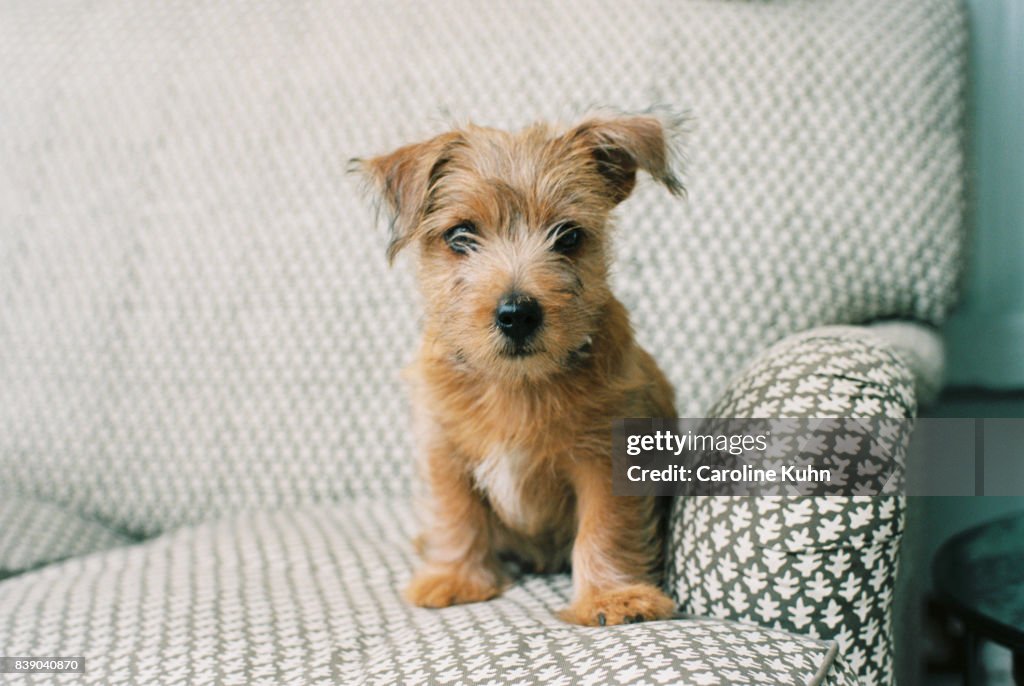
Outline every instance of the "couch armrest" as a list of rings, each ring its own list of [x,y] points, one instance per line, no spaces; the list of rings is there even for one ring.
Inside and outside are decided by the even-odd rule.
[[[894,679],[892,627],[892,604],[904,517],[905,496],[761,496],[757,497],[691,496],[676,498],[672,508],[667,576],[668,588],[685,612],[749,622],[838,641],[843,656],[865,684],[891,684]],[[914,376],[901,356],[886,342],[864,327],[825,327],[786,338],[765,352],[731,383],[708,416],[803,418],[831,417],[912,419],[916,412]],[[911,422],[900,423],[910,432]]]

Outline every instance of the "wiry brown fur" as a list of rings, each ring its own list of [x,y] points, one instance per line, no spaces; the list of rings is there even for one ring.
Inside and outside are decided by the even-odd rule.
[[[610,438],[613,417],[675,417],[672,388],[651,357],[635,343],[626,311],[608,289],[610,212],[633,190],[637,170],[642,168],[676,194],[682,189],[672,170],[671,125],[655,115],[597,115],[565,131],[539,123],[516,134],[471,125],[357,164],[379,195],[391,222],[390,259],[406,245],[418,245],[419,280],[426,307],[425,328],[419,356],[410,369],[422,471],[429,487],[431,520],[420,541],[425,564],[405,591],[409,601],[428,608],[484,600],[498,595],[506,582],[498,557],[510,553],[542,571],[572,565],[574,590],[572,605],[561,614],[564,619],[589,626],[667,617],[675,605],[658,587],[658,512],[653,498],[612,496]],[[527,356],[512,356],[494,321],[498,301],[511,290],[539,300],[545,317]],[[571,256],[553,250],[553,228],[568,220],[581,227],[585,239]],[[476,250],[463,255],[452,251],[443,236],[448,229],[468,220],[476,227]]]

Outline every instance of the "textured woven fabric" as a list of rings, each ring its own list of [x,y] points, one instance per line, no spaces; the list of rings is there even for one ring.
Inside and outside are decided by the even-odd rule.
[[[938,323],[953,300],[961,249],[964,18],[956,0],[807,0],[764,2],[582,0],[578,2],[385,2],[125,3],[108,0],[88,3],[6,3],[0,10],[0,406],[0,483],[142,535],[244,509],[282,507],[362,493],[406,493],[412,470],[399,368],[414,346],[418,313],[409,269],[386,270],[383,237],[344,168],[348,157],[384,151],[443,129],[447,117],[512,128],[537,119],[567,118],[596,104],[638,110],[657,102],[689,111],[687,200],[674,200],[649,183],[621,208],[615,287],[633,314],[640,340],[653,352],[677,388],[681,414],[704,412],[751,356],[776,339],[813,325],[899,316]]]
[[[894,684],[892,608],[905,503],[905,496],[843,497],[710,497],[677,498],[674,502],[670,526],[668,585],[683,609],[694,614],[745,621],[836,640],[846,659],[865,685]],[[916,412],[913,374],[896,353],[871,331],[854,327],[826,327],[786,339],[761,355],[733,384],[712,410],[716,417],[883,417],[912,420]],[[902,464],[912,423],[896,421],[890,450],[904,452],[896,458]],[[837,437],[857,441],[840,423],[835,426]]]
[[[13,573],[71,557],[131,543],[133,539],[122,535],[98,523],[84,520],[58,507],[0,490],[0,579]]]
[[[945,352],[944,343],[940,334],[935,328],[904,321],[886,321],[875,323],[867,327],[862,327],[864,331],[888,344],[913,373],[915,393],[919,407],[926,407],[935,401],[945,381]]]
[[[298,509],[276,514],[259,514],[175,532],[141,545],[79,558],[0,583],[0,646],[10,655],[77,655],[86,657],[85,684],[380,684],[532,684],[551,686],[574,684],[808,684],[821,674],[827,684],[853,684],[852,675],[827,641],[716,620],[676,620],[593,630],[561,623],[552,613],[566,605],[571,585],[567,576],[525,577],[494,601],[439,610],[412,608],[397,593],[412,573],[411,513],[405,501],[357,499],[345,506]],[[52,684],[76,683],[74,677],[54,676]],[[40,684],[40,676],[22,681]]]

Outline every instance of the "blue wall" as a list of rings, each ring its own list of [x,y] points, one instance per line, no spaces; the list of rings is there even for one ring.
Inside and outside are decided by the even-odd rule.
[[[971,119],[974,186],[973,246],[965,302],[947,326],[949,384],[1005,389],[1024,389],[1024,0],[968,0],[972,37],[971,67],[972,93]]]

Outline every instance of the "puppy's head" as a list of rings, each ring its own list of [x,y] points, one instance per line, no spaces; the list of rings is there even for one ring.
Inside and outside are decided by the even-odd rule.
[[[595,115],[564,131],[540,123],[515,134],[471,125],[372,159],[354,161],[369,181],[390,224],[389,260],[409,244],[418,246],[421,291],[425,299],[427,333],[457,365],[485,374],[513,379],[540,379],[573,367],[586,356],[608,299],[609,215],[632,191],[638,170],[646,171],[675,195],[683,191],[674,170],[673,144],[677,124],[662,116],[642,115]]]

